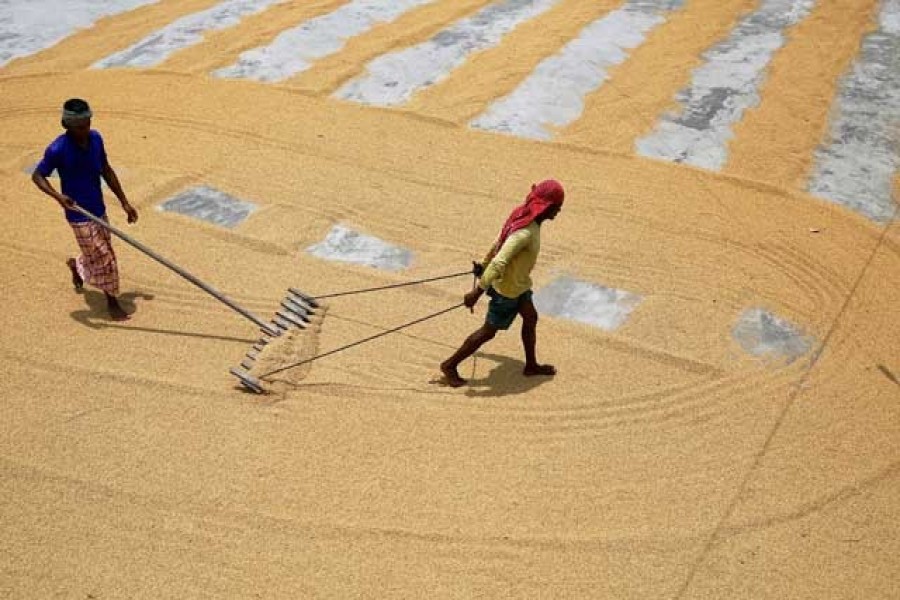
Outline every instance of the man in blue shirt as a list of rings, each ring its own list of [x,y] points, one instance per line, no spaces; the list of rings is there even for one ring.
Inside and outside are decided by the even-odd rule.
[[[76,205],[102,219],[107,220],[101,185],[101,176],[119,200],[130,224],[138,220],[138,213],[129,203],[116,174],[108,162],[102,137],[97,131],[91,129],[92,112],[86,101],[79,99],[70,99],[64,103],[61,123],[66,132],[54,140],[47,148],[43,158],[34,171],[32,179],[38,188],[58,202],[65,211],[66,218],[73,230],[82,254],[76,259],[71,257],[67,261],[76,290],[81,290],[85,282],[94,285],[105,293],[110,316],[115,320],[127,320],[129,316],[118,302],[119,280],[116,256],[113,250],[109,231],[71,208]],[[61,179],[61,193],[56,191],[47,178],[56,169]]]

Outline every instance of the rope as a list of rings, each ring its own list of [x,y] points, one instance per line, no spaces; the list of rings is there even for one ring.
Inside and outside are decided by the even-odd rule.
[[[429,282],[458,277],[465,275],[472,275],[472,270],[462,272],[407,282],[376,287],[316,296],[312,297],[317,300],[363,293],[368,292],[385,290]]]
[[[302,361],[285,366],[263,374],[258,377],[263,378],[292,369],[325,357],[398,331],[411,326],[447,313],[465,305],[462,302],[455,305],[432,314],[415,320],[361,340],[352,343]],[[464,273],[469,275],[469,272]]]

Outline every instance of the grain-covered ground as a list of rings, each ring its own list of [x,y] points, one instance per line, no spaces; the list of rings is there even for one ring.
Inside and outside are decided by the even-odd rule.
[[[900,544],[900,230],[897,223],[900,103],[900,3],[896,0],[229,0],[5,1],[0,1],[0,196],[4,209],[1,311],[3,375],[0,408],[0,596],[12,598],[866,598],[896,598]],[[28,174],[59,130],[59,107],[69,96],[89,99],[114,167],[142,218],[129,228],[111,193],[106,196],[112,222],[260,315],[271,316],[289,286],[317,296],[456,273],[484,254],[509,210],[541,179],[555,177],[567,187],[564,212],[543,228],[543,248],[534,276],[539,309],[538,357],[558,367],[555,378],[524,378],[517,324],[463,365],[464,388],[442,386],[437,366],[484,317],[485,306],[451,312],[314,362],[273,395],[248,394],[229,373],[259,336],[253,325],[122,242],[116,242],[128,323],[107,320],[100,291],[73,292],[64,260],[78,250],[58,206],[33,187]],[[314,344],[323,353],[453,306],[472,281],[462,278],[332,299]]]

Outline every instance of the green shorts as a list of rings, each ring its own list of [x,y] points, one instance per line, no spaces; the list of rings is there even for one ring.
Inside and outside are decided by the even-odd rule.
[[[499,330],[505,330],[509,328],[519,312],[519,308],[522,302],[530,300],[532,296],[532,291],[528,290],[515,298],[507,298],[491,288],[486,291],[491,299],[489,303],[486,319],[486,323],[494,327]]]

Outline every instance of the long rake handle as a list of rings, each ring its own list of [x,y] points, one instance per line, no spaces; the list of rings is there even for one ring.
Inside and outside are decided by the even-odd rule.
[[[167,267],[188,281],[214,297],[270,334],[275,332],[271,324],[267,323],[248,310],[239,305],[211,286],[205,283],[187,271],[158,254],[112,225],[76,205],[73,209],[107,229],[121,239],[153,259]]]

